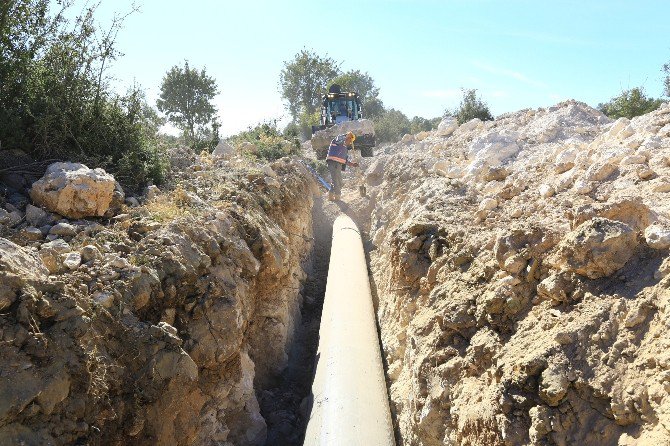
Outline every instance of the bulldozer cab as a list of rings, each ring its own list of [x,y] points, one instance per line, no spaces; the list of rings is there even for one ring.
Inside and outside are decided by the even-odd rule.
[[[362,119],[362,110],[360,101],[357,93],[349,92],[341,92],[340,87],[334,84],[323,98],[321,114],[321,125],[327,127],[347,121],[353,121]]]

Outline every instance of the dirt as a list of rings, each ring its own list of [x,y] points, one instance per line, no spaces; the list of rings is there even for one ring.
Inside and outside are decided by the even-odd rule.
[[[67,219],[29,207],[27,196],[14,193],[0,200],[0,444],[300,445],[309,411],[310,391],[330,246],[332,220],[342,211],[356,220],[364,238],[397,439],[400,445],[641,445],[670,443],[669,277],[670,270],[670,106],[640,117],[613,121],[584,104],[569,100],[550,108],[510,113],[490,122],[473,121],[460,125],[446,119],[436,131],[406,136],[400,142],[375,149],[375,157],[362,160],[364,177],[355,168],[345,171],[342,202],[329,202],[299,161],[286,159],[267,165],[193,154],[176,156],[183,164],[163,191],[151,190],[153,198],[127,202],[113,218]],[[360,182],[365,181],[367,196],[359,196]]]
[[[368,189],[375,204],[370,219],[371,266],[379,300],[378,316],[390,383],[390,396],[401,445],[567,445],[571,444],[602,445],[664,444],[670,442],[667,346],[668,207],[670,138],[670,109],[667,105],[647,116],[613,121],[583,103],[568,101],[547,109],[524,110],[484,123],[474,120],[444,133],[425,132],[383,149],[368,168]]]

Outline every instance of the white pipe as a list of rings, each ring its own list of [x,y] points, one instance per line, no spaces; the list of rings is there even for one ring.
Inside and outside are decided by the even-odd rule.
[[[391,418],[366,263],[360,234],[354,222],[347,216],[341,215],[334,222],[331,255],[324,304],[321,321],[316,372],[312,388],[313,404],[307,427],[304,446],[391,446],[395,444]]]

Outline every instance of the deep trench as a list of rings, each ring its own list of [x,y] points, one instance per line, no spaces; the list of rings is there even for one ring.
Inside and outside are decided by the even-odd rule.
[[[316,198],[312,211],[312,225],[314,240],[311,257],[307,262],[308,267],[307,276],[302,288],[303,302],[301,309],[301,320],[295,331],[289,352],[287,366],[277,379],[274,387],[262,391],[259,395],[260,411],[267,424],[267,439],[265,444],[269,446],[293,446],[302,444],[309,415],[309,400],[314,373],[315,359],[318,346],[321,313],[323,306],[331,249],[333,219],[325,212],[322,198]]]

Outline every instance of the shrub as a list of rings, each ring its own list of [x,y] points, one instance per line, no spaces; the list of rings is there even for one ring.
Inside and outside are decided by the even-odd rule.
[[[479,118],[483,121],[493,120],[493,116],[491,114],[487,104],[477,97],[476,89],[463,89],[463,97],[458,108],[453,111],[447,110],[445,112],[445,116],[455,116],[459,124],[462,124],[475,118]]]
[[[160,182],[167,168],[167,164],[156,143],[156,133],[161,121],[147,104],[141,91],[135,85],[125,96],[114,93],[108,85],[106,70],[118,54],[114,48],[114,39],[121,25],[121,20],[115,20],[107,33],[99,33],[94,24],[95,7],[87,8],[72,23],[65,20],[71,2],[57,2],[63,8],[49,15],[49,0],[17,0],[1,3],[0,8],[0,136],[3,148],[23,150],[40,161],[53,158],[83,162],[92,167],[102,167],[116,175],[125,187],[138,188],[149,181]]]
[[[397,142],[403,135],[411,132],[411,124],[408,118],[400,111],[393,109],[389,109],[383,113],[381,117],[375,120],[375,127],[376,139],[378,143],[391,142]]]
[[[288,137],[283,134],[277,129],[276,121],[258,124],[241,133],[230,138],[231,143],[238,148],[245,141],[253,144],[257,150],[253,153],[246,153],[245,155],[255,158],[273,161],[286,156],[296,155],[300,153],[301,149],[300,142],[296,136]]]
[[[597,108],[606,115],[613,119],[624,117],[631,119],[636,116],[642,115],[658,109],[663,102],[661,99],[655,99],[647,97],[642,87],[637,87],[632,89],[623,91],[620,95],[613,98],[608,102],[599,104]]]
[[[438,125],[441,120],[441,118],[426,119],[415,115],[410,122],[410,133],[415,134],[425,131],[430,131],[436,129]]]

